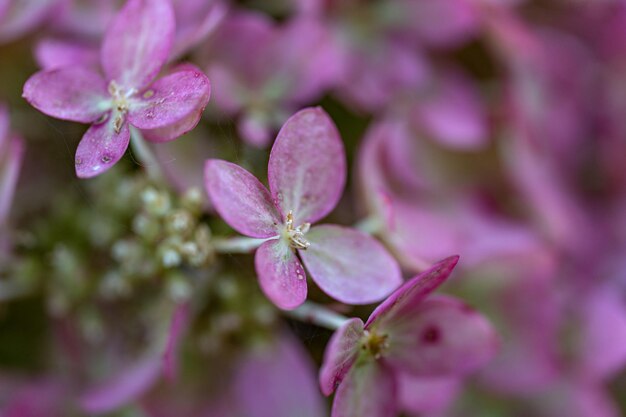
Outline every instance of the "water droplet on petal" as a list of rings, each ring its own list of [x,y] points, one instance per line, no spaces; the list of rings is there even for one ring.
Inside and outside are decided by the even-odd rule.
[[[101,162],[106,163],[110,163],[112,159],[112,157],[108,155],[104,155],[103,157],[102,155]]]

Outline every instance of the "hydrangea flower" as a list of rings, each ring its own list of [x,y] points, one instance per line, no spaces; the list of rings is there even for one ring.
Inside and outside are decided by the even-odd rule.
[[[208,160],[205,167],[205,182],[207,191],[217,211],[232,228],[245,235],[266,240],[256,251],[255,264],[261,287],[267,296],[278,306],[284,309],[296,308],[307,298],[307,286],[304,271],[296,253],[300,256],[314,280],[323,291],[338,300],[352,304],[366,304],[382,299],[402,282],[398,265],[379,242],[358,230],[335,225],[310,226],[331,212],[340,198],[346,181],[346,163],[343,145],[333,122],[321,108],[308,108],[300,111],[290,118],[281,129],[271,151],[268,167],[269,192],[251,173],[232,163],[217,159]]]
[[[190,65],[180,66],[165,74],[162,78],[155,80],[169,56],[175,32],[174,15],[171,4],[166,0],[130,0],[119,13],[107,30],[100,52],[100,57],[104,76],[90,67],[73,66],[41,71],[32,76],[24,86],[24,97],[36,108],[48,115],[62,119],[92,124],[83,137],[77,149],[75,161],[77,175],[82,178],[94,177],[109,169],[122,157],[129,144],[131,126],[140,129],[146,139],[157,142],[172,140],[192,129],[198,122],[210,96],[210,84],[208,78],[198,69]]]
[[[337,389],[332,410],[332,417],[364,416],[373,417],[391,417],[398,414],[398,384],[401,376],[423,377],[464,375],[481,367],[494,355],[497,345],[497,338],[491,325],[484,317],[455,298],[441,296],[424,299],[449,276],[458,261],[458,255],[440,262],[407,282],[377,307],[365,324],[358,318],[352,318],[340,327],[327,345],[323,365],[320,371],[320,385],[323,393],[328,396]]]

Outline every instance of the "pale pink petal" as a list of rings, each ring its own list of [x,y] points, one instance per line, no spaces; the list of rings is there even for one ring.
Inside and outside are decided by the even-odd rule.
[[[130,132],[128,123],[124,123],[118,133],[115,129],[115,113],[109,113],[106,120],[101,123],[93,124],[87,131],[81,140],[76,151],[75,164],[76,173],[79,178],[90,178],[98,175],[108,170],[117,162],[121,159],[129,145],[130,137]]]
[[[185,65],[175,72],[171,73],[151,84],[150,88],[141,94],[139,98],[131,104],[129,115],[129,122],[138,128],[151,130],[167,127],[187,120],[192,114],[196,123],[208,102],[210,95],[210,83],[207,77],[198,69],[190,65]]]
[[[338,387],[332,407],[331,417],[397,417],[396,386],[393,373],[386,367],[371,358],[364,358],[359,360],[354,364],[344,380]]]
[[[498,339],[494,329],[488,320],[479,313],[455,298],[439,296],[430,298],[404,311],[393,320],[378,327],[376,331],[386,334],[389,347],[383,354],[386,362],[395,368],[419,376],[445,376],[462,375],[475,371],[486,364],[495,355],[498,345]]]
[[[268,241],[264,243],[257,249],[255,257],[255,266],[261,288],[267,297],[277,306],[282,309],[288,310],[296,308],[306,300],[307,292],[306,276],[303,268],[292,249],[281,239]]]
[[[328,396],[334,392],[356,360],[360,350],[359,342],[364,334],[364,325],[361,319],[357,318],[352,318],[342,325],[333,335],[327,345],[325,350],[323,363],[320,370],[319,379],[320,387],[323,394]]]
[[[108,80],[115,80],[121,87],[132,88],[141,91],[155,78],[164,64],[168,60],[174,37],[175,25],[174,13],[169,0],[129,0],[108,28],[103,43],[101,51],[101,62]]]
[[[380,326],[392,321],[410,311],[447,279],[459,260],[459,256],[452,256],[441,261],[434,265],[429,269],[419,274],[407,282],[377,307],[366,322],[366,328],[371,328]]]
[[[319,108],[303,109],[288,119],[280,131],[271,151],[268,167],[268,179],[272,196],[286,217],[288,211],[293,211],[295,224],[314,222],[324,217],[335,207],[341,196],[346,182],[346,161],[343,143],[333,122],[323,109]]]
[[[312,278],[324,292],[338,300],[350,304],[368,304],[381,300],[399,286],[402,282],[401,272],[397,263],[381,244],[369,235],[354,229],[333,225],[314,226],[304,237],[310,242],[310,247],[299,252]]]
[[[203,108],[199,108],[188,114],[186,118],[182,119],[175,123],[164,127],[149,130],[143,129],[141,131],[145,139],[152,142],[161,143],[170,142],[193,130],[198,124],[202,116]],[[205,160],[207,155],[204,155]]]
[[[37,43],[34,52],[35,58],[39,66],[44,69],[50,69],[75,66],[88,67],[97,67],[99,64],[99,50],[94,46],[78,42],[74,42],[50,38],[46,38]]]
[[[30,77],[24,86],[23,97],[33,106],[42,112],[50,116],[61,119],[87,123],[95,121],[109,109],[111,105],[106,83],[98,73],[88,68],[80,67],[68,67],[39,72]]]
[[[86,412],[91,414],[95,414],[111,412],[135,399],[147,391],[156,381],[162,368],[162,363],[159,357],[151,357],[142,360],[133,366],[126,369],[122,372],[99,386],[89,389],[80,396],[79,403],[82,409]]]
[[[322,417],[326,415],[324,402],[315,383],[315,369],[309,354],[298,339],[288,334],[281,334],[275,342],[259,346],[244,356],[239,362],[234,378],[234,391],[239,413],[231,408],[230,416],[267,417]]]
[[[404,372],[396,373],[398,380],[399,401],[401,408],[406,411],[416,415],[439,415],[449,407],[461,390],[462,386],[462,379],[454,377],[415,377]]]
[[[205,186],[210,199],[219,214],[229,225],[242,234],[253,237],[262,238],[277,236],[279,227],[282,223],[277,209],[274,204],[268,191],[252,174],[235,164],[223,160],[211,159],[206,162],[204,174]]]

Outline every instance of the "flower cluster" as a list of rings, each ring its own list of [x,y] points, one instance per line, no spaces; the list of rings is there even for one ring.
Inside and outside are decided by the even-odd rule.
[[[521,0],[311,0],[239,2],[227,0],[0,0],[0,401],[1,417],[111,416],[180,417],[454,417],[468,416],[613,417],[626,414],[626,153],[624,53],[626,49],[626,6],[623,1]]]

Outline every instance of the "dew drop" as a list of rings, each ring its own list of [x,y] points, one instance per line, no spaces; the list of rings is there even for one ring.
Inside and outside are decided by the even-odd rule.
[[[154,90],[148,90],[143,94],[143,98],[145,99],[148,99],[154,96]]]
[[[102,155],[101,162],[106,163],[110,163],[112,159],[110,156],[106,155],[104,155],[103,157]]]

